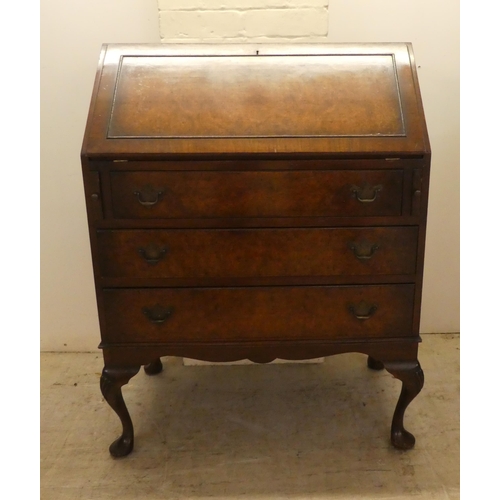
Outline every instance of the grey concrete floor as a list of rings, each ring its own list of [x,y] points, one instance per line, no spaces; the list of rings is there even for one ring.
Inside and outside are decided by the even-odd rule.
[[[401,383],[386,372],[374,372],[366,369],[366,355],[346,354],[328,358],[322,364],[288,364],[217,366],[184,366],[178,358],[163,358],[164,372],[154,377],[147,377],[142,370],[123,390],[135,427],[135,449],[127,458],[111,459],[107,448],[120,432],[119,420],[99,393],[99,377],[103,365],[100,353],[44,353],[41,357],[41,500],[134,499],[315,499],[459,499],[459,335],[424,335],[419,357],[426,379],[424,389],[407,409],[405,425],[417,438],[416,448],[406,452],[393,449],[389,442],[390,424]]]

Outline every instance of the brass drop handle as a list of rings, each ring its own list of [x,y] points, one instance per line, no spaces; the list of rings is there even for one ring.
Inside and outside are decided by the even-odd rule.
[[[164,323],[172,314],[175,309],[171,306],[165,307],[157,304],[150,308],[145,307],[141,310],[146,317],[151,323],[159,324]]]
[[[159,202],[162,197],[164,193],[162,190],[156,190],[149,186],[147,186],[141,191],[134,191],[134,194],[140,204],[146,207],[150,207],[155,205]]]
[[[363,187],[355,186],[354,184],[351,188],[351,191],[358,201],[362,203],[370,203],[375,201],[379,193],[382,189],[382,185],[377,185],[372,187],[366,183]]]
[[[366,320],[372,317],[378,308],[377,304],[370,304],[364,301],[363,301],[356,305],[351,304],[348,308],[351,313],[356,319],[360,320]]]
[[[378,244],[373,244],[366,242],[350,242],[348,245],[349,249],[352,250],[356,258],[360,260],[368,260],[372,258],[376,251],[380,248]]]
[[[138,252],[148,264],[152,265],[156,265],[159,261],[163,259],[168,250],[168,247],[159,247],[155,245],[149,245],[143,249],[142,247],[138,249]]]

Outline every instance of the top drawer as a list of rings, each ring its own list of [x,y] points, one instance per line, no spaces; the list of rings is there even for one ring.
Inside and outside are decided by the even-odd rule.
[[[250,217],[301,217],[334,216],[338,217],[393,216],[402,215],[403,170],[339,170],[305,171],[190,171],[186,172],[172,171],[111,172],[112,206],[114,217],[125,219],[144,219]]]

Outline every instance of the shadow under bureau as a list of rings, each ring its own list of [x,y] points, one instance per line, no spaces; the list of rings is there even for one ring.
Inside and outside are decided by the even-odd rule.
[[[251,360],[262,364],[278,358],[299,360],[349,352],[366,353],[369,368],[387,370],[403,383],[392,424],[391,439],[395,448],[411,449],[416,439],[403,426],[404,411],[423,386],[423,373],[417,360],[430,158],[430,150],[411,44],[378,44],[276,45],[103,45],[81,154],[104,363],[100,389],[122,422],[123,433],[109,448],[114,457],[126,455],[133,449],[133,426],[120,389],[143,367],[150,376],[162,370],[161,356],[179,356],[211,361]]]

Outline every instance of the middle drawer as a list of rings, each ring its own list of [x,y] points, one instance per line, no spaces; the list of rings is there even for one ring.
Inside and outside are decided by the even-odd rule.
[[[102,277],[124,278],[199,278],[303,276],[410,275],[415,272],[417,248],[418,230],[416,226],[395,227],[319,228],[252,229],[126,230],[99,230],[97,234],[100,262],[100,273]]]

